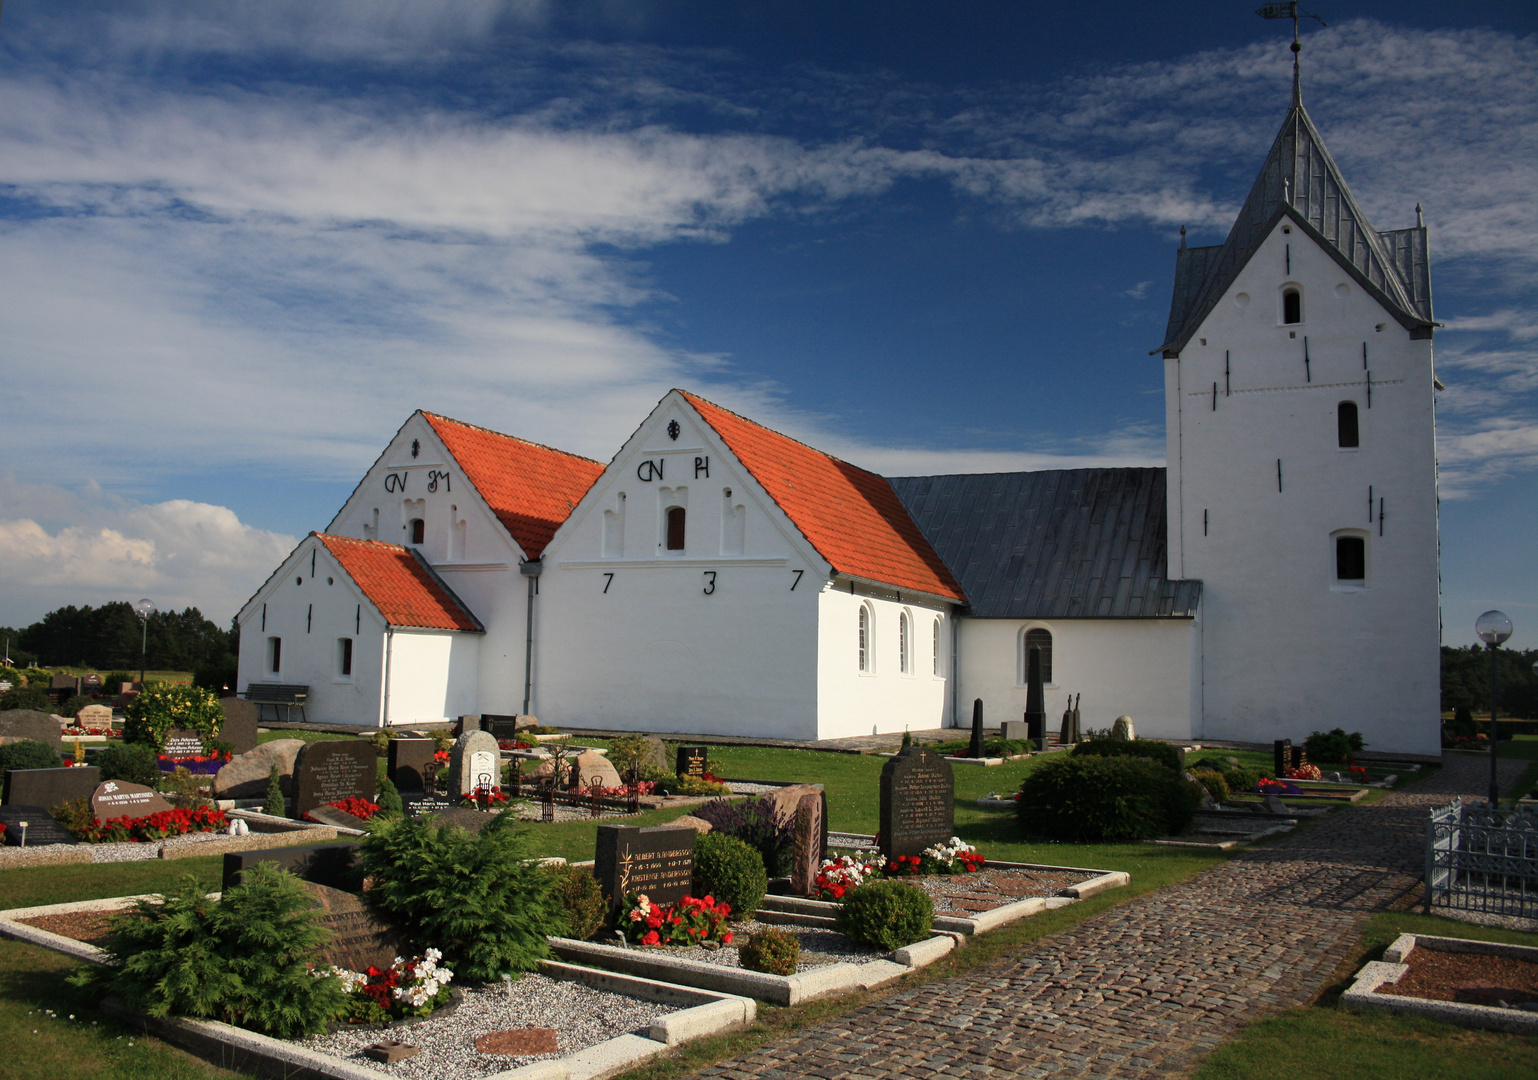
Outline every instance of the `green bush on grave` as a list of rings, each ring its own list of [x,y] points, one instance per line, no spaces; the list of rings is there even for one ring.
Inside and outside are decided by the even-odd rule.
[[[54,714],[72,719],[77,718],[80,710],[95,703],[95,699],[85,695],[76,694],[72,696],[54,711]]]
[[[1202,786],[1148,759],[1112,756],[1083,756],[1055,755],[1024,779],[1016,805],[1020,821],[1027,834],[1080,843],[1138,840],[1184,831],[1201,805]]]
[[[1130,740],[1106,739],[1095,739],[1076,744],[1071,752],[1074,757],[1114,757],[1147,758],[1172,771],[1179,772],[1182,766],[1181,755],[1175,747],[1161,740],[1138,739]]]
[[[928,894],[917,887],[896,880],[887,880],[864,884],[846,894],[835,915],[838,930],[855,943],[889,950],[903,947],[928,937],[933,925],[933,903]]]
[[[46,691],[39,687],[14,685],[11,689],[0,695],[0,711],[23,710],[31,710],[43,712],[52,712],[52,704]]]
[[[1192,775],[1203,786],[1213,799],[1220,803],[1224,802],[1230,797],[1230,789],[1225,777],[1222,773],[1213,769],[1201,768],[1195,770]]]
[[[270,770],[267,790],[265,796],[262,813],[276,817],[287,817],[286,801],[282,791],[281,780],[277,766],[273,765]]]
[[[63,767],[59,753],[46,743],[36,740],[25,739],[0,746],[0,778],[6,769],[34,769]]]
[[[377,779],[375,801],[380,808],[379,814],[392,817],[404,815],[404,804],[394,783],[387,775],[382,775]]]
[[[1347,733],[1342,728],[1336,728],[1326,733],[1316,731],[1310,734],[1305,741],[1305,748],[1311,763],[1349,763],[1356,753],[1360,752],[1366,744],[1360,732]]]
[[[600,883],[589,867],[579,867],[568,864],[553,864],[545,867],[552,879],[551,894],[551,907],[565,919],[565,928],[560,935],[579,940],[589,940],[604,927],[608,908]]]
[[[106,745],[95,754],[92,763],[101,769],[101,780],[118,780],[153,788],[158,785],[162,777],[155,749],[147,744],[121,743],[114,742]]]
[[[152,682],[136,697],[127,709],[123,737],[126,742],[148,743],[158,750],[163,749],[170,729],[179,728],[194,731],[206,738],[217,736],[223,724],[223,714],[218,698],[212,691],[181,684]]]
[[[751,934],[746,942],[739,947],[739,960],[742,967],[754,971],[784,976],[795,974],[799,965],[800,939],[793,933],[773,927],[766,927]]]
[[[1477,727],[1470,707],[1466,705],[1460,705],[1455,708],[1453,718],[1449,726],[1452,734],[1457,737],[1464,738],[1474,738],[1477,733]]]
[[[113,920],[107,952],[117,967],[87,967],[70,980],[77,985],[92,985],[115,994],[156,1018],[174,1015],[217,1020],[282,1039],[317,1033],[349,1011],[348,999],[338,978],[318,977],[309,970],[317,951],[330,940],[330,933],[316,922],[314,909],[298,878],[270,863],[257,863],[244,871],[241,884],[226,890],[218,902],[207,898],[204,886],[189,874],[177,891],[136,903],[134,910]]]
[[[767,891],[768,877],[764,862],[758,850],[739,838],[711,832],[701,835],[696,839],[694,851],[694,880],[693,895],[700,897],[708,895],[731,906],[732,918],[752,918]]]
[[[1261,769],[1247,766],[1228,766],[1221,771],[1231,793],[1243,791],[1247,792],[1255,790],[1264,773]]]
[[[500,814],[475,834],[449,823],[441,827],[407,818],[369,820],[369,834],[360,842],[359,857],[365,876],[374,880],[369,899],[403,928],[421,947],[436,947],[446,955],[453,970],[466,981],[495,981],[507,972],[534,970],[550,952],[546,936],[562,932],[564,919],[551,903],[552,878],[530,855],[527,833],[511,815]]]

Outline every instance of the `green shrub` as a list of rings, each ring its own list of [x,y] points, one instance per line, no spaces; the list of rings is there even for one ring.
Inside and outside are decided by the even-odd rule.
[[[1342,728],[1336,728],[1327,733],[1312,732],[1305,741],[1306,752],[1311,762],[1349,763],[1355,753],[1360,752],[1366,745],[1359,731],[1348,734]]]
[[[1455,708],[1453,718],[1450,726],[1452,733],[1456,736],[1464,738],[1473,738],[1477,733],[1477,729],[1470,706],[1460,705]]]
[[[0,778],[6,769],[23,769],[56,768],[63,766],[60,754],[47,744],[36,740],[19,740],[21,741],[0,746]]]
[[[94,826],[95,816],[89,796],[80,796],[49,808],[49,814],[67,832],[78,839],[87,839]]]
[[[1070,753],[1076,757],[1114,757],[1147,758],[1172,771],[1179,772],[1182,767],[1181,754],[1175,747],[1164,741],[1139,739],[1129,740],[1107,739],[1097,739],[1077,744]]]
[[[739,949],[739,959],[741,966],[749,970],[785,976],[794,975],[798,967],[800,951],[800,940],[795,934],[772,927],[767,927],[753,933]]]
[[[694,854],[694,895],[701,897],[708,895],[730,906],[733,918],[750,918],[757,909],[767,889],[768,877],[762,856],[754,847],[736,837],[710,832],[696,838]]]
[[[275,764],[270,770],[268,786],[263,807],[263,813],[278,817],[286,817],[287,813],[286,801],[282,791],[280,775],[278,768]]]
[[[1261,769],[1245,766],[1231,766],[1226,769],[1222,770],[1224,778],[1231,792],[1248,791],[1253,791],[1264,774]]]
[[[103,686],[108,695],[115,697],[119,694],[121,685],[125,683],[132,683],[137,681],[137,675],[124,671],[113,671],[103,677]]]
[[[168,733],[173,728],[188,729],[208,738],[218,735],[223,722],[223,714],[216,694],[211,691],[182,684],[152,682],[128,706],[124,728],[124,741],[149,743],[159,750],[164,748]]]
[[[95,704],[95,700],[89,696],[77,694],[71,697],[55,711],[56,715],[68,718],[77,718],[81,708]]]
[[[706,780],[689,776],[675,776],[670,779],[669,786],[677,794],[689,796],[724,796],[732,794],[729,786],[722,782]]]
[[[526,833],[509,814],[501,814],[474,835],[454,825],[439,826],[406,818],[370,820],[368,836],[360,843],[360,859],[365,875],[375,880],[369,899],[405,928],[419,945],[439,948],[451,961],[451,966],[465,981],[494,981],[508,971],[533,970],[549,952],[546,935],[562,932],[564,920],[550,902],[552,877],[530,859]]]
[[[385,775],[379,777],[376,786],[375,802],[380,808],[379,813],[389,816],[400,816],[404,814],[404,806],[397,787],[389,777]]]
[[[204,887],[189,875],[180,889],[162,897],[137,902],[132,912],[114,919],[107,952],[121,967],[81,971],[76,984],[105,983],[105,988],[155,1017],[175,1015],[214,1019],[284,1039],[319,1032],[348,1011],[349,1003],[338,979],[314,976],[309,969],[317,951],[330,940],[330,933],[315,921],[315,911],[296,877],[270,863],[258,863],[244,871],[242,883],[225,891],[218,902],[206,898]]]
[[[1057,754],[1025,778],[1017,806],[1022,825],[1028,833],[1079,843],[1144,839],[1182,831],[1190,822],[1201,801],[1201,785],[1188,782],[1183,776],[1145,759],[1111,756],[1083,756]]]
[[[837,929],[853,942],[889,950],[905,946],[930,936],[933,920],[933,904],[928,894],[921,889],[895,880],[868,883],[848,892],[836,912]]]
[[[45,690],[39,687],[13,685],[12,689],[0,695],[0,711],[19,710],[25,709],[46,712],[52,712],[51,700]]]
[[[1230,795],[1230,789],[1223,774],[1213,769],[1197,769],[1193,774],[1196,780],[1203,786],[1213,799],[1221,803],[1226,801]]]
[[[608,907],[600,884],[590,868],[572,866],[568,864],[555,864],[546,866],[546,872],[552,876],[551,895],[552,908],[566,920],[562,936],[588,941],[604,927]]]
[[[146,744],[138,744],[111,742],[95,754],[92,763],[101,769],[101,780],[119,780],[154,788],[158,785],[162,776],[154,748]]]

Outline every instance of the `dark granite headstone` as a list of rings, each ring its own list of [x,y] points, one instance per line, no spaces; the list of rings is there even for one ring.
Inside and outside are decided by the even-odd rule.
[[[879,795],[879,837],[882,853],[888,857],[919,854],[928,846],[948,841],[954,834],[954,782],[951,765],[927,747],[910,746],[886,761],[881,773]]]
[[[273,862],[304,880],[338,889],[349,890],[360,886],[362,873],[356,861],[357,842],[338,842],[329,844],[230,852],[224,854],[221,889],[240,883],[242,871],[258,862]]]
[[[356,972],[366,972],[369,967],[388,968],[397,956],[411,956],[409,944],[404,936],[376,913],[362,898],[354,893],[306,881],[303,886],[315,908],[321,909],[315,921],[332,933],[332,940],[317,952],[317,962]]]
[[[481,714],[481,730],[487,731],[499,740],[516,738],[520,729],[519,724],[520,719],[519,715],[497,714]]]
[[[173,728],[168,731],[164,748],[160,752],[162,756],[177,760],[181,760],[201,756],[205,753],[203,738],[200,733],[186,729]]]
[[[693,882],[693,850],[697,834],[693,828],[670,826],[646,827],[599,825],[597,833],[594,872],[609,903],[611,917],[618,911],[625,893],[644,894],[654,903],[671,904],[691,893]]]
[[[104,822],[121,817],[133,818],[146,817],[153,814],[172,809],[171,804],[151,788],[121,780],[109,780],[100,784],[91,797],[92,812]]]
[[[481,730],[481,719],[479,715],[461,715],[456,722],[455,729],[456,737],[470,731]]]
[[[984,709],[982,699],[974,699],[971,737],[967,754],[968,758],[981,759],[985,757]]]
[[[100,769],[93,765],[50,769],[6,770],[3,799],[4,804],[51,807],[81,797],[90,799],[100,783]]]
[[[259,705],[232,695],[219,699],[224,718],[218,738],[233,745],[232,755],[239,755],[254,749],[257,745]]]
[[[62,746],[62,732],[60,724],[50,714],[36,710],[0,710],[0,738],[9,741],[26,739],[43,742],[57,750]]]
[[[677,748],[676,765],[676,775],[680,777],[690,776],[699,779],[708,769],[708,751],[706,746],[682,746]]]
[[[294,763],[293,784],[295,803],[293,814],[298,819],[315,807],[353,797],[373,800],[377,778],[377,754],[371,743],[361,739],[346,739],[310,742],[300,749]]]
[[[92,672],[81,677],[80,682],[81,692],[88,694],[96,694],[100,692],[103,686],[102,677],[97,673]]]
[[[0,806],[0,822],[6,826],[4,841],[9,846],[21,846],[25,830],[25,845],[32,848],[46,844],[75,844],[80,842],[68,833],[49,813],[47,809],[39,806],[17,804]],[[20,824],[27,821],[27,827],[24,831]]]
[[[1283,777],[1287,769],[1291,767],[1291,760],[1292,748],[1290,739],[1278,739],[1273,742],[1273,776],[1278,779]]]
[[[387,752],[387,774],[400,792],[421,792],[426,790],[425,779],[430,772],[435,776],[438,767],[434,758],[437,748],[436,740],[428,738],[396,738],[389,742]]]
[[[1306,748],[1302,746],[1293,746],[1291,749],[1291,767],[1294,769],[1300,769],[1308,764],[1308,760]]]
[[[79,684],[78,678],[70,675],[58,674],[51,678],[49,690],[68,690],[72,694],[78,692]]]

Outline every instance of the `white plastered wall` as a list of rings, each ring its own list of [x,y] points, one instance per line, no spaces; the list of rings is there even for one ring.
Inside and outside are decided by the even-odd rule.
[[[1205,711],[1201,733],[1207,738],[1262,742],[1335,727],[1362,732],[1372,749],[1436,755],[1439,744],[1439,620],[1432,341],[1414,339],[1333,258],[1284,217],[1176,360],[1166,359],[1171,575],[1204,581]],[[1334,582],[1334,534],[1349,529],[1367,540],[1367,578],[1362,588]],[[1337,407],[1344,400],[1358,404],[1361,448],[1338,448]],[[1302,289],[1303,322],[1283,325],[1281,290],[1292,284]]]
[[[388,709],[387,724],[391,726],[445,723],[476,711],[476,693],[480,635],[451,631],[397,629],[386,641],[389,664]]]
[[[1138,737],[1188,739],[1198,733],[1192,728],[1200,712],[1201,625],[1193,619],[1088,619],[1034,620],[965,618],[959,624],[959,691],[961,724],[969,724],[974,700],[983,699],[985,727],[993,731],[1005,721],[1023,721],[1028,692],[1023,661],[1023,637],[1028,629],[1043,628],[1052,634],[1052,679],[1045,684],[1044,703],[1049,733],[1057,733],[1068,694],[1080,694],[1081,729],[1108,728],[1120,714],[1132,717]]]

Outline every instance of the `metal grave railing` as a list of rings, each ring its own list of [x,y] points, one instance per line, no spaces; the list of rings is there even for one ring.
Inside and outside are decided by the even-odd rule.
[[[1498,915],[1538,917],[1538,816],[1526,809],[1491,811],[1486,803],[1465,805],[1456,798],[1446,806],[1432,810],[1427,821],[1425,910],[1429,913],[1440,907]]]

